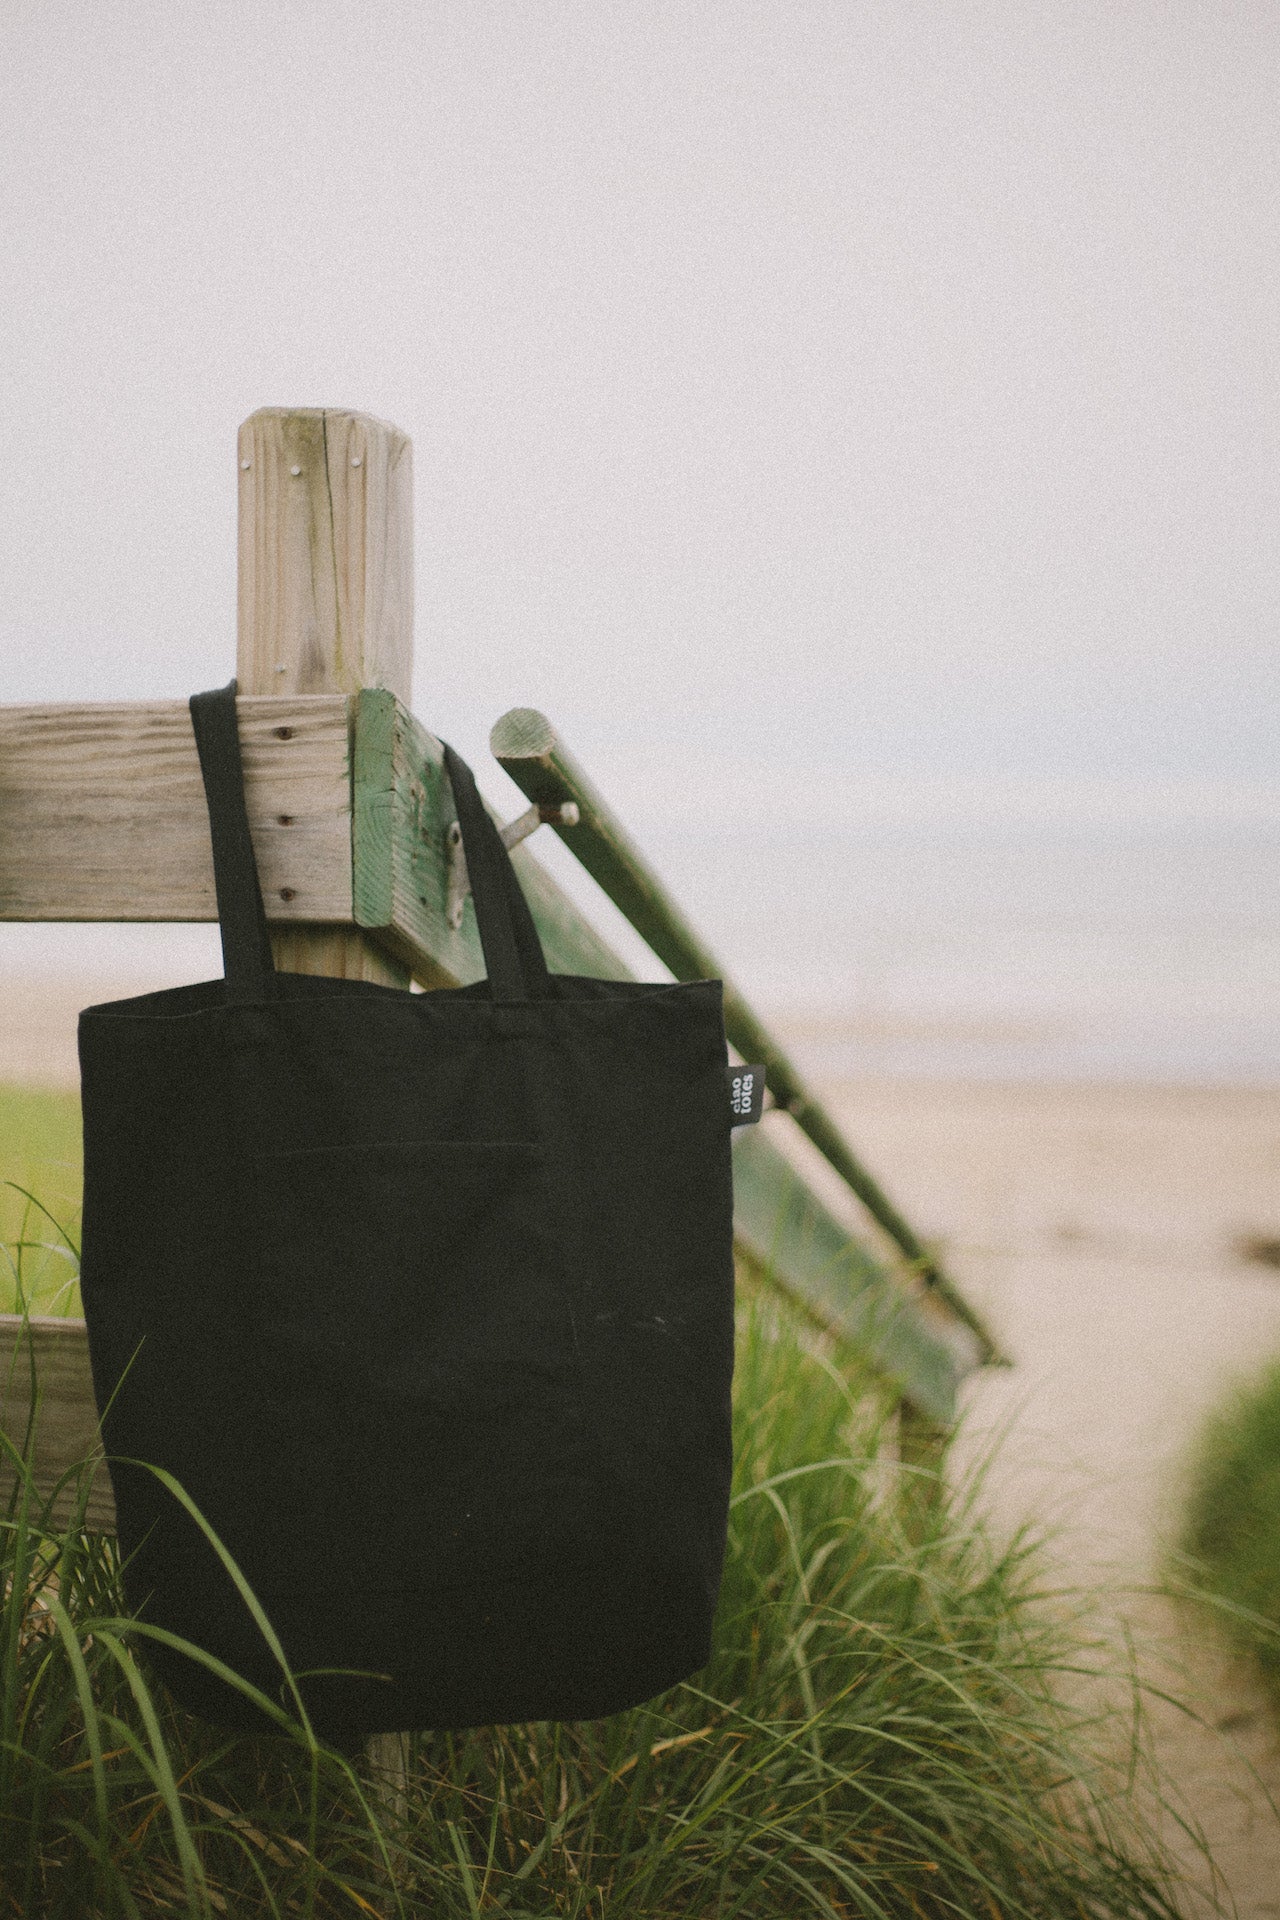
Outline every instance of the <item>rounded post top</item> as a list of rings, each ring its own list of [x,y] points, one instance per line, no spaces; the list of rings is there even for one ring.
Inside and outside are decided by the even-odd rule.
[[[358,423],[366,430],[407,446],[411,445],[410,436],[393,423],[357,409],[322,407],[263,407],[255,410],[241,425],[241,432],[256,422],[275,422],[326,423],[332,427],[341,422]]]
[[[540,711],[530,708],[514,708],[503,714],[490,730],[490,750],[499,761],[507,759],[549,759],[559,744],[555,730],[550,721]]]
[[[412,442],[393,424],[351,409],[265,407],[250,415],[239,430],[239,636],[236,676],[243,692],[258,694],[353,693],[365,687],[384,687],[409,704],[413,667]]]

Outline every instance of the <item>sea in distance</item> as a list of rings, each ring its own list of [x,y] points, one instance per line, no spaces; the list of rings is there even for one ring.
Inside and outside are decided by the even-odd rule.
[[[669,811],[640,823],[635,836],[688,918],[806,1072],[818,1081],[894,1075],[995,1080],[1104,1080],[1201,1085],[1280,1085],[1280,811],[1275,818],[994,820],[930,807],[928,817],[867,820],[714,819]],[[215,928],[0,926],[0,977],[101,979],[108,990],[205,978],[220,971]],[[663,975],[561,845],[544,832],[533,845],[621,952],[651,978]]]
[[[798,1062],[818,1080],[871,1075],[1195,1084],[1280,1085],[1280,822],[998,822],[933,820],[891,824],[666,830],[653,840],[654,860],[680,898],[698,903],[695,917],[753,1002],[770,1013]]]

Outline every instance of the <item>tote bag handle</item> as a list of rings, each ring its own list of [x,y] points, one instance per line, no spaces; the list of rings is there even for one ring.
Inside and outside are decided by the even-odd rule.
[[[551,991],[550,978],[539,936],[508,851],[477,790],[471,770],[449,746],[442,742],[445,768],[453,791],[479,932],[493,999],[500,1003],[547,997]]]
[[[209,813],[216,891],[228,1002],[239,1003],[258,1002],[274,993],[274,965],[244,798],[243,773],[235,705],[236,680],[225,687],[191,696],[189,703]]]
[[[233,679],[226,687],[193,695],[189,703],[209,813],[216,890],[228,1000],[237,1003],[260,1001],[274,993],[274,966],[245,802]],[[506,1004],[549,995],[550,979],[538,933],[506,848],[477,791],[471,771],[454,751],[442,742],[446,770],[453,790],[492,999]]]

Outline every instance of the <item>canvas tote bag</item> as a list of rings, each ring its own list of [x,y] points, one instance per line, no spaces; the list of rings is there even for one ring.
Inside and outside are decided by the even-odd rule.
[[[143,1619],[197,1644],[283,1704],[282,1671],[218,1555],[151,1466],[174,1475],[234,1559],[278,1634],[318,1730],[338,1741],[387,1730],[604,1715],[648,1698],[706,1662],[724,1544],[729,1481],[732,1306],[730,1127],[720,983],[656,985],[551,975],[509,857],[464,764],[446,748],[488,978],[469,987],[425,993],[274,971],[244,801],[233,686],[190,701],[209,809],[226,978],[88,1008],[80,1018],[85,1158],[83,1293],[93,1371],[116,1502],[127,1600]],[[188,1657],[148,1640],[148,1653],[181,1703],[227,1726],[264,1723],[240,1693]]]

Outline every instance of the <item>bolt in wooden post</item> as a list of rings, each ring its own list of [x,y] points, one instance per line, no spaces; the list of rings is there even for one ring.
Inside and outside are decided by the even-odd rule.
[[[410,704],[413,648],[412,443],[400,429],[365,414],[338,410],[266,408],[253,414],[239,429],[239,605],[237,679],[241,695],[356,694],[364,687],[385,688]],[[408,986],[408,974],[354,929],[277,927],[271,936],[277,965],[285,970]]]

